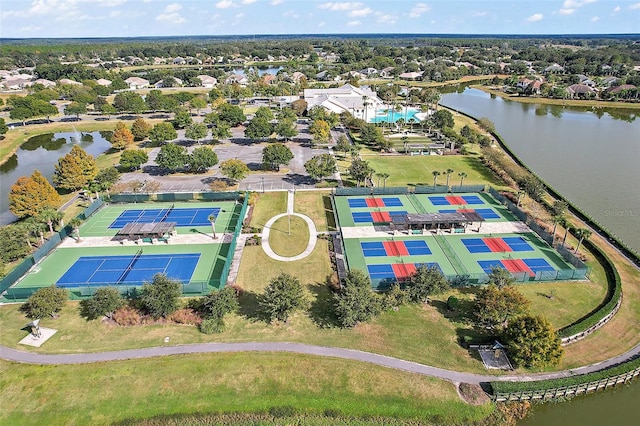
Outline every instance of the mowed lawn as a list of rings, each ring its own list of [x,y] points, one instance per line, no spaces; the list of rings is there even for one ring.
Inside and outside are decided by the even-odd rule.
[[[475,406],[464,403],[458,396],[453,384],[436,379],[346,360],[281,353],[235,353],[188,355],[81,365],[37,366],[0,361],[0,387],[3,397],[0,413],[0,423],[7,425],[42,424],[51,425],[98,425],[162,415],[201,413],[264,412],[279,407],[294,407],[298,410],[321,415],[327,410],[346,416],[378,416],[429,421],[440,424],[467,424],[486,416],[495,408],[490,404]]]
[[[387,173],[389,177],[386,183],[387,187],[414,185],[433,185],[433,171],[438,171],[442,174],[437,178],[437,183],[443,186],[446,182],[446,170],[451,168],[454,172],[450,176],[450,186],[456,186],[460,184],[460,178],[459,173],[463,172],[467,174],[463,181],[464,185],[484,185],[488,183],[495,187],[501,187],[501,184],[481,162],[479,157],[454,155],[448,156],[407,156],[403,155],[383,156],[378,155],[372,156],[363,155],[363,159],[367,161],[376,173]],[[377,178],[374,173],[373,180],[377,186]],[[383,186],[383,180],[379,184]]]

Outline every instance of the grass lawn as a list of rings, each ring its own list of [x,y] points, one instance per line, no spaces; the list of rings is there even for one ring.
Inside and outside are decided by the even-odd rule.
[[[447,423],[465,424],[486,417],[493,409],[493,405],[471,406],[460,400],[453,384],[435,379],[345,360],[279,353],[242,353],[238,354],[210,354],[155,358],[83,365],[37,366],[0,361],[0,387],[4,393],[0,419],[1,424],[36,424],[59,425],[109,424],[127,419],[152,417],[161,415],[221,412],[264,412],[275,407],[292,407],[312,413],[321,414],[326,410],[349,416],[381,416]],[[87,392],[88,382],[95,391]]]
[[[250,226],[262,228],[267,221],[278,214],[285,213],[287,208],[287,192],[282,191],[280,192],[274,192],[256,193],[252,194],[252,201],[255,200],[251,219]]]
[[[372,156],[362,156],[377,173],[386,173],[390,175],[387,181],[387,187],[413,185],[433,185],[432,171],[436,170],[442,173],[438,178],[438,184],[444,184],[446,180],[445,171],[450,168],[454,170],[450,179],[450,185],[454,186],[460,184],[458,173],[463,172],[468,174],[462,183],[471,185],[482,184],[489,184],[500,189],[502,185],[481,162],[479,158],[474,156],[461,156],[457,155],[447,156],[406,156],[402,155],[382,156],[378,155]]]
[[[333,214],[329,192],[307,191],[296,191],[295,196],[295,212],[303,214],[311,218],[315,224],[318,232],[323,232],[335,230],[335,220]]]
[[[269,237],[269,243],[276,254],[286,257],[291,257],[302,253],[308,244],[310,234],[308,225],[302,218],[295,216],[286,216],[277,220],[273,223]]]

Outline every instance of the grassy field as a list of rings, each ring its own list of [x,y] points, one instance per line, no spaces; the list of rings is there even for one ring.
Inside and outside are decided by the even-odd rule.
[[[253,206],[250,226],[262,228],[267,221],[278,214],[285,213],[287,208],[287,192],[268,192],[264,193],[255,193],[251,196],[257,201]]]
[[[296,256],[304,251],[309,241],[309,228],[306,223],[302,218],[295,216],[285,216],[275,221],[272,226],[269,238],[269,244],[276,254],[286,257]]]
[[[323,232],[335,230],[335,221],[331,204],[329,192],[305,191],[297,191],[295,194],[295,211],[311,218],[315,224],[318,232]]]
[[[386,183],[387,187],[413,185],[433,185],[432,171],[439,171],[443,174],[438,177],[438,184],[445,184],[446,180],[445,170],[450,169],[454,170],[450,178],[450,185],[460,185],[460,178],[458,173],[463,172],[467,174],[462,184],[474,185],[479,184],[489,184],[497,188],[501,188],[502,184],[481,162],[479,158],[474,156],[415,156],[393,155],[386,156],[376,155],[362,155],[376,173],[386,173],[390,175]],[[374,175],[374,183],[377,180]]]
[[[435,379],[343,360],[289,354],[257,353],[248,354],[189,355],[86,365],[40,366],[17,364],[0,361],[0,386],[3,396],[0,420],[1,424],[94,425],[109,424],[126,419],[185,413],[264,412],[280,407],[291,407],[318,414],[330,411],[349,416],[381,416],[460,424],[483,418],[493,410],[492,405],[470,406],[460,400],[452,384]],[[87,392],[88,382],[95,391]]]

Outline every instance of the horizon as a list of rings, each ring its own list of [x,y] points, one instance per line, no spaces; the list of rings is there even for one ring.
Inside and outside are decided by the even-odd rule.
[[[329,2],[320,0],[30,0],[2,0],[0,19],[0,39],[77,39],[185,37],[308,36],[330,35],[355,36],[395,34],[443,36],[447,35],[538,36],[563,36],[632,35],[640,33],[640,2],[636,0],[552,0],[541,2],[525,2],[510,0],[475,1],[471,0],[395,1],[365,0],[353,2]]]

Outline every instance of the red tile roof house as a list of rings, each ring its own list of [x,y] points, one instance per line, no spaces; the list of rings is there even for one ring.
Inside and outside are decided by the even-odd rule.
[[[586,98],[593,97],[598,93],[595,89],[589,86],[582,84],[574,84],[566,88],[567,93],[569,94],[570,98]]]

